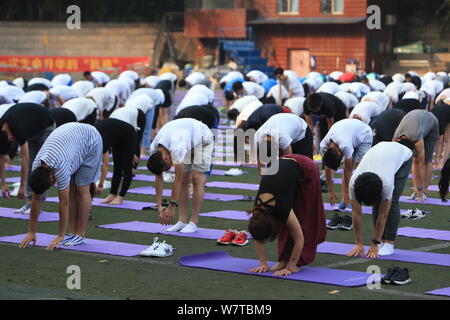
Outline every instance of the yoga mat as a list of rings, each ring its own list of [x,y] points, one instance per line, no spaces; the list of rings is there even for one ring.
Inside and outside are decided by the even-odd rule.
[[[108,241],[91,239],[85,238],[85,244],[77,246],[65,246],[61,245],[59,248],[61,249],[77,251],[90,252],[129,257],[138,255],[151,245],[142,245],[127,243],[112,241]],[[36,246],[45,247],[57,236],[55,235],[41,233],[37,233],[36,236],[37,239]],[[8,236],[0,237],[0,242],[3,242],[20,244],[26,235],[25,233],[13,236]]]
[[[142,181],[154,181],[154,178],[150,180],[146,177],[155,177],[152,175],[138,174],[137,173],[135,177],[133,177],[133,180]],[[211,174],[212,175],[226,176],[225,175],[225,173],[229,170],[212,169]],[[139,167],[136,169],[141,170],[147,170],[147,168],[145,167]],[[247,174],[249,172],[243,171],[242,172],[243,174]],[[174,172],[175,171],[171,169],[170,172]]]
[[[15,213],[16,209],[17,208],[12,208],[0,207],[0,217],[17,219],[24,220],[29,220],[30,215],[26,214]],[[57,213],[41,211],[40,216],[39,214],[38,222],[42,222],[59,221],[59,214]]]
[[[410,200],[409,201],[408,196],[401,196],[399,200],[401,202],[405,203],[424,204],[432,205],[445,206],[450,206],[450,202],[442,202],[441,199],[435,198],[428,198],[422,203],[419,202],[415,200]]]
[[[200,213],[201,216],[230,219],[233,220],[245,220],[249,221],[250,215],[243,211],[228,210],[224,210],[222,211],[217,211],[205,213]]]
[[[17,165],[10,165],[9,167],[5,168],[6,171],[10,171],[19,172],[21,171],[21,166]]]
[[[222,166],[241,167],[256,168],[257,168],[257,165],[255,164],[241,164],[236,162],[220,161],[213,161],[214,166],[215,165]]]
[[[233,158],[234,156],[234,154],[232,153],[225,153],[217,151],[215,153],[214,151],[213,157],[218,157]]]
[[[204,199],[206,200],[221,201],[227,202],[228,201],[243,200],[245,196],[239,195],[224,194],[208,193],[204,193]],[[153,195],[157,194],[155,188],[148,186],[145,187],[141,187],[129,189],[128,192],[131,193],[142,194]],[[173,192],[169,189],[164,189],[163,192],[163,196],[171,196],[171,192]]]
[[[302,281],[349,287],[363,286],[367,284],[367,280],[372,274],[360,272],[335,269],[329,269],[304,266],[299,272],[283,277],[277,277],[273,275],[273,271],[262,273],[250,273],[249,270],[259,265],[258,260],[233,257],[224,251],[216,251],[207,253],[180,257],[179,264],[186,267],[202,268],[205,269],[229,272],[251,275],[289,280]],[[269,266],[276,264],[273,262],[268,262]]]
[[[402,236],[418,238],[429,239],[441,240],[450,241],[450,231],[446,230],[426,229],[422,228],[404,227],[398,229],[397,234],[398,235]]]
[[[450,287],[446,287],[448,288],[443,288],[430,291],[426,292],[425,293],[425,294],[432,295],[446,296],[450,296]]]
[[[446,266],[450,266],[450,254],[441,254],[435,253],[414,251],[395,249],[395,253],[391,255],[385,256],[380,256],[379,259],[384,260],[398,261],[425,264]],[[344,255],[351,250],[354,246],[354,244],[350,244],[331,242],[324,242],[318,246],[317,253],[327,253],[331,254]],[[369,247],[365,247],[366,253]]]
[[[208,229],[202,228],[198,228],[197,232],[193,233],[186,234],[178,232],[170,232],[165,230],[172,226],[164,226],[158,223],[153,223],[137,221],[132,221],[130,222],[119,223],[103,225],[99,225],[98,228],[113,229],[117,230],[137,232],[152,233],[168,235],[184,237],[193,238],[207,239],[214,240],[220,239],[224,234],[225,230]]]
[[[347,211],[342,209],[336,210],[335,207],[332,206],[328,203],[324,203],[324,209],[327,211],[336,211],[344,213],[348,213],[350,216],[352,213],[351,211]],[[362,206],[362,213],[365,214],[372,214],[372,207]],[[401,209],[400,212],[402,213],[407,211],[408,210]]]
[[[94,198],[92,204],[94,206],[105,207],[123,209],[140,210],[144,207],[149,206],[156,206],[156,204],[155,203],[145,202],[134,201],[128,200],[124,200],[122,204],[121,205],[117,205],[101,204],[102,198]],[[46,201],[51,202],[59,202],[59,198],[57,197],[50,197],[46,199]]]
[[[256,191],[259,189],[259,185],[256,184],[244,183],[227,182],[221,181],[212,181],[214,182],[209,182],[204,186],[211,187],[220,188],[235,189],[252,190]]]

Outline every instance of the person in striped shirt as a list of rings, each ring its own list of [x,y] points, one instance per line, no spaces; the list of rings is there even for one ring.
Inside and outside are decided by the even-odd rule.
[[[33,192],[32,196],[29,226],[29,231],[19,246],[24,249],[30,242],[36,243],[36,225],[40,211],[41,195],[56,183],[58,188],[60,224],[57,237],[47,246],[47,250],[52,250],[60,245],[72,246],[84,243],[84,237],[91,207],[90,185],[99,179],[103,146],[101,135],[95,127],[87,124],[75,123],[66,123],[53,131],[42,146],[33,163],[32,172],[29,179],[29,183]],[[70,227],[70,234],[65,236],[68,223]]]

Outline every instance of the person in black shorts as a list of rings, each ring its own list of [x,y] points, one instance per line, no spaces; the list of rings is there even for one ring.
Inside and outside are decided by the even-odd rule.
[[[154,124],[155,122],[155,128],[159,129],[160,128],[169,121],[169,109],[172,104],[172,93],[174,89],[172,81],[168,80],[160,80],[154,89],[160,89],[163,91],[165,98],[165,102],[157,107],[155,111]]]
[[[439,169],[443,168],[444,164],[447,159],[450,152],[450,105],[443,102],[445,101],[441,101],[435,105],[431,111],[435,116],[438,120],[439,124],[439,138],[436,144],[434,162],[434,168]]]
[[[384,111],[370,123],[370,125],[373,131],[373,146],[383,141],[392,141],[395,131],[403,117],[404,117],[405,113],[402,109],[392,108],[394,109],[389,109]]]

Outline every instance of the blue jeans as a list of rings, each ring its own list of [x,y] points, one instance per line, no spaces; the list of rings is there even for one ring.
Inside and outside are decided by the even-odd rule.
[[[154,107],[146,113],[146,123],[145,128],[143,133],[143,137],[141,142],[141,146],[146,147],[144,148],[149,149],[151,142],[151,133],[153,121],[155,113],[155,107]]]

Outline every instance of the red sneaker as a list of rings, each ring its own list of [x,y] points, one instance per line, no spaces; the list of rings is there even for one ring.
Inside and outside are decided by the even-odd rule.
[[[217,241],[218,244],[228,245],[229,244],[235,239],[237,232],[236,230],[227,229],[225,232],[225,234],[219,239]]]
[[[235,237],[231,243],[232,245],[243,246],[247,244],[248,242],[248,235],[246,231],[241,231],[237,233]]]

